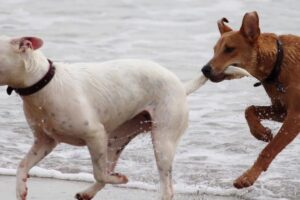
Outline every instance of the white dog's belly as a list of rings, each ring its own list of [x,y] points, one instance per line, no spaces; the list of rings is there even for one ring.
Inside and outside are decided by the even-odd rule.
[[[86,145],[85,139],[93,134],[94,129],[95,125],[93,124],[98,124],[103,123],[97,118],[91,118],[84,112],[80,115],[72,113],[68,113],[70,110],[61,110],[60,112],[56,113],[46,110],[46,108],[28,109],[26,109],[24,105],[25,114],[29,124],[36,134],[40,131],[44,133],[54,140],[58,143],[65,143],[77,146],[82,146]],[[124,116],[112,116],[112,118],[103,124],[109,134],[117,128],[126,121],[131,119],[133,117],[127,115],[127,117],[124,121],[125,114]],[[80,108],[76,109],[80,112]]]
[[[85,140],[81,138],[77,138],[76,135],[72,136],[69,135],[64,132],[54,132],[53,130],[49,131],[49,129],[44,129],[45,133],[52,138],[57,142],[60,143],[64,143],[76,146],[85,146],[86,144]]]

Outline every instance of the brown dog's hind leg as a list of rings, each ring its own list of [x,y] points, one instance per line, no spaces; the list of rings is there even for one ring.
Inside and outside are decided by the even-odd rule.
[[[251,186],[257,179],[262,172],[267,170],[268,166],[270,165],[272,161],[278,154],[280,152],[297,136],[300,131],[300,118],[298,113],[290,113],[286,118],[281,128],[278,133],[270,143],[265,147],[252,167],[248,170],[241,176],[235,180],[234,185],[237,188],[242,188]]]
[[[266,127],[265,127],[261,124],[261,120],[267,119],[270,120],[281,122],[283,121],[286,115],[284,109],[279,109],[278,107],[272,106],[254,106],[252,105],[245,110],[245,117],[246,119],[252,135],[259,140],[265,141],[266,142],[270,142],[273,138],[273,136],[270,129]]]

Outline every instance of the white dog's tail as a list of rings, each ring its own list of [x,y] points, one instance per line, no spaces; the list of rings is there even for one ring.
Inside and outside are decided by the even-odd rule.
[[[192,93],[202,86],[203,85],[205,84],[208,79],[203,75],[200,75],[200,76],[193,80],[191,80],[185,83],[184,84],[186,92],[186,95],[188,95]]]

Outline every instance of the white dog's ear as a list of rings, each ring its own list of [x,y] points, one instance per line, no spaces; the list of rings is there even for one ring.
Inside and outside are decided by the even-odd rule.
[[[35,37],[21,37],[23,38],[14,39],[10,42],[13,43],[11,44],[18,45],[18,47],[21,52],[25,52],[28,48],[29,49],[35,50],[40,48],[43,44],[43,40],[39,38]]]

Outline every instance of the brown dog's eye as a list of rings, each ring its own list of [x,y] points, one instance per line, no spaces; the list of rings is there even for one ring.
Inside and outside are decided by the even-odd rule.
[[[234,51],[236,49],[233,47],[225,46],[224,53],[230,53]]]

